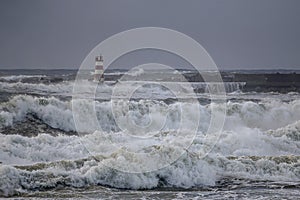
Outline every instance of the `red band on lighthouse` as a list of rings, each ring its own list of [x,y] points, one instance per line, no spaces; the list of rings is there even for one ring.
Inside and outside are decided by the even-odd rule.
[[[104,82],[104,72],[103,61],[103,57],[101,54],[100,56],[96,56],[95,61],[96,61],[95,66],[94,78],[94,82],[102,82],[100,83]]]

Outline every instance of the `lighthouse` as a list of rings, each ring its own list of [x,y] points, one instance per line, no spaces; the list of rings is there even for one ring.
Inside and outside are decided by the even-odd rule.
[[[103,61],[103,57],[101,54],[100,56],[96,56],[95,61],[95,67],[94,78],[94,82],[96,82],[99,83],[97,82],[103,83],[104,81],[104,74]]]

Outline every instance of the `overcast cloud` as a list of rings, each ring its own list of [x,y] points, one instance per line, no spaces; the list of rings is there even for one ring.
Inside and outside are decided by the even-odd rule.
[[[140,27],[153,26],[169,28],[185,33],[199,42],[209,53],[221,69],[276,69],[280,68],[293,69],[300,69],[300,1],[296,0],[209,0],[206,1],[176,0],[61,0],[0,0],[0,68],[78,68],[85,57],[92,48],[103,40],[112,35],[125,30]],[[128,66],[145,61],[146,54],[140,53],[129,59],[124,59],[125,64],[117,61],[118,66]],[[168,62],[169,56],[163,56],[155,52],[147,52],[155,58]],[[177,65],[185,65],[179,61]]]

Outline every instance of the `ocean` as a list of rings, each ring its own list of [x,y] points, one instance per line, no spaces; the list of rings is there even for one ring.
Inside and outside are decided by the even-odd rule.
[[[108,199],[298,199],[300,194],[300,95],[297,90],[284,92],[280,90],[244,90],[246,83],[229,81],[224,83],[226,98],[221,101],[211,96],[209,84],[201,82],[190,82],[193,93],[187,92],[180,82],[173,81],[171,88],[154,83],[139,85],[133,81],[120,84],[119,90],[115,90],[118,79],[125,71],[112,70],[105,75],[110,79],[104,84],[95,85],[91,80],[89,72],[79,77],[78,92],[74,87],[76,70],[0,70],[0,197],[27,198],[85,198]],[[221,130],[210,130],[213,118],[220,123],[225,115]],[[127,88],[133,88],[128,100],[119,97],[127,95]],[[142,71],[131,76],[141,76]],[[195,72],[182,71],[182,73],[190,74]],[[176,74],[167,74],[170,79]],[[227,72],[233,74],[242,72]]]

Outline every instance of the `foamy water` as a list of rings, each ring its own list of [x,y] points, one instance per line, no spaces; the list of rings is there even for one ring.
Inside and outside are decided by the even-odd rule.
[[[112,188],[131,189],[132,198],[138,198],[142,194],[134,189],[155,189],[156,193],[146,192],[146,196],[163,197],[168,193],[175,198],[187,198],[203,194],[213,198],[221,197],[219,192],[207,192],[218,189],[228,191],[227,195],[234,196],[232,189],[237,188],[236,194],[247,188],[264,187],[265,193],[274,192],[278,188],[292,188],[291,197],[299,195],[300,169],[300,102],[298,93],[281,94],[277,93],[241,93],[242,83],[229,83],[226,90],[230,91],[226,105],[226,115],[224,127],[221,132],[207,132],[211,122],[212,110],[218,111],[213,115],[222,115],[224,107],[223,103],[211,103],[204,99],[209,97],[202,83],[194,84],[201,92],[196,94],[200,104],[189,101],[189,95],[182,101],[167,101],[175,95],[162,87],[154,85],[137,90],[135,97],[129,104],[123,99],[119,99],[114,102],[107,101],[113,90],[113,86],[108,85],[98,86],[96,99],[71,99],[74,81],[44,84],[38,83],[21,83],[22,76],[1,78],[0,87],[2,94],[9,97],[2,100],[0,106],[0,196],[18,195],[42,197],[44,191],[47,195],[77,197],[86,195],[90,197],[107,197],[106,194],[117,197],[123,192]],[[87,118],[79,132],[74,120],[72,108],[74,101],[81,105],[81,115],[85,115],[92,108],[96,110],[97,124]],[[126,130],[129,120],[133,120],[135,124],[145,127],[151,122],[153,126],[144,133],[132,129]],[[82,85],[86,94],[94,92],[92,82],[84,81]],[[192,124],[197,117],[195,113],[200,113],[199,127],[194,131]],[[117,113],[113,113],[111,108],[117,104]],[[284,190],[277,197],[284,196],[288,191]],[[184,190],[181,194],[173,192],[178,189]],[[76,190],[73,194],[68,193],[69,188]],[[38,128],[38,134],[31,135]],[[259,192],[251,194],[257,197]],[[187,115],[181,114],[182,109]],[[185,123],[181,124],[182,116]],[[163,127],[159,128],[163,121]],[[60,187],[62,191],[56,191]]]

